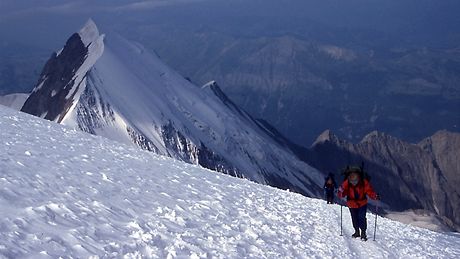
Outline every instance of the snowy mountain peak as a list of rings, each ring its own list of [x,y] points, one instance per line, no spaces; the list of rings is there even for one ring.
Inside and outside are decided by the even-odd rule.
[[[83,27],[79,32],[78,34],[79,34],[82,41],[86,47],[92,43],[92,42],[96,41],[99,37],[100,36],[99,31],[96,25],[92,19],[89,19]]]
[[[225,173],[247,178],[258,182],[296,191],[311,196],[320,195],[321,173],[302,162],[287,148],[279,144],[268,131],[231,101],[213,81],[203,89],[193,84],[161,61],[158,56],[151,53],[141,46],[116,35],[100,35],[95,24],[90,20],[80,32],[71,36],[60,54],[51,58],[45,67],[35,89],[22,108],[25,112],[51,120],[91,133],[132,145],[163,155]]]
[[[104,51],[104,36],[100,35],[93,21],[89,20],[83,29],[78,33],[73,34],[67,41],[64,47],[59,53],[59,55],[55,54],[48,60],[40,76],[39,81],[29,97],[24,104],[21,110],[28,113],[53,121],[61,122],[68,113],[73,110],[81,94],[86,87],[88,71],[92,68]]]

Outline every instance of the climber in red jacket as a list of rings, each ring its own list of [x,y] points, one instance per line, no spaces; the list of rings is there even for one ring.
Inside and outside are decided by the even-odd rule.
[[[363,171],[359,168],[352,168],[345,172],[346,178],[341,185],[338,190],[337,196],[342,199],[346,198],[352,219],[353,226],[356,232],[351,236],[355,238],[361,237],[362,240],[367,240],[366,230],[367,228],[367,221],[366,217],[368,197],[374,200],[378,200],[380,198],[373,189],[371,185],[367,179],[365,179]]]

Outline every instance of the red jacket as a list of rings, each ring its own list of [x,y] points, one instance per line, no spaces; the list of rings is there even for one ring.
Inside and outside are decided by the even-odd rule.
[[[347,178],[340,187],[337,195],[339,198],[343,198],[347,197],[347,206],[350,208],[358,208],[363,206],[367,204],[367,197],[372,198],[370,199],[377,200],[377,194],[376,194],[368,180],[365,179],[361,181],[355,186],[349,183]],[[357,197],[354,195],[357,194]]]

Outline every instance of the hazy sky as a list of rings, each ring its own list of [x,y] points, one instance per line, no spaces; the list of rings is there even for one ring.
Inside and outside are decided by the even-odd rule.
[[[410,38],[411,42],[440,41],[439,46],[455,46],[460,39],[460,0],[454,0],[146,0],[142,1],[138,0],[0,0],[0,36],[0,44],[31,43],[37,46],[48,46],[54,49],[72,33],[84,24],[87,19],[92,18],[102,30],[117,30],[123,27],[125,32],[128,26],[148,26],[152,24],[184,25],[189,26],[192,30],[206,24],[218,31],[227,30],[244,32],[247,28],[246,23],[256,24],[260,21],[271,21],[272,25],[284,27],[288,34],[303,26],[302,30],[309,26],[314,29],[323,31],[329,28],[361,29],[375,32],[380,35],[387,34],[394,38]],[[270,28],[261,28],[260,32],[265,29],[269,32]],[[250,30],[247,34],[254,33]]]
[[[67,13],[82,13],[105,12],[115,12],[133,10],[147,10],[163,6],[194,2],[203,1],[201,0],[145,0],[141,1],[131,0],[41,0],[37,1],[25,0],[0,0],[0,13],[4,15],[3,18],[9,18],[21,15],[29,14],[46,13],[51,14],[56,13],[60,14]]]
[[[202,0],[146,0],[142,1],[128,0],[20,0],[0,0],[0,34],[4,36],[0,40],[0,44],[7,45],[20,43],[34,45],[38,47],[48,47],[55,48],[57,43],[62,41],[84,24],[87,19],[93,18],[100,27],[111,29],[112,25],[119,25],[125,22],[120,20],[120,16],[127,17],[129,16],[136,17],[133,13],[142,11],[144,13],[161,7],[199,2]]]

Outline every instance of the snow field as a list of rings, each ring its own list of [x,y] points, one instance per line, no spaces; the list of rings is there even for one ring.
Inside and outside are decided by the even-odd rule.
[[[0,255],[6,258],[56,258],[60,256],[74,258],[100,257],[151,258],[403,258],[460,258],[460,237],[456,235],[442,234],[378,217],[377,242],[372,241],[374,215],[368,214],[368,243],[350,238],[352,231],[348,209],[343,208],[344,237],[340,237],[340,206],[327,204],[323,201],[234,178],[97,137],[72,130],[53,123],[1,107],[0,112]]]
[[[89,132],[114,140],[138,146],[146,145],[143,139],[147,140],[155,153],[165,155],[196,164],[198,157],[197,152],[205,147],[215,153],[217,159],[223,159],[221,166],[227,170],[237,169],[238,173],[244,172],[244,177],[264,184],[270,179],[264,172],[281,182],[285,181],[300,190],[313,196],[321,192],[322,174],[305,163],[298,160],[294,154],[278,143],[251,118],[245,113],[221,99],[222,95],[217,94],[209,87],[203,89],[189,81],[162,62],[157,55],[148,51],[138,43],[131,42],[118,35],[100,35],[96,25],[90,19],[79,33],[85,45],[89,45],[88,54],[82,66],[77,69],[74,82],[84,81],[74,98],[74,104],[66,114],[61,124],[85,129]],[[98,104],[93,106],[89,100],[94,98]],[[85,95],[80,95],[86,86]],[[178,138],[186,138],[184,143]],[[74,93],[75,89],[68,93]]]

